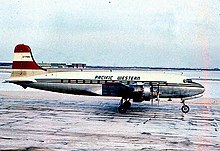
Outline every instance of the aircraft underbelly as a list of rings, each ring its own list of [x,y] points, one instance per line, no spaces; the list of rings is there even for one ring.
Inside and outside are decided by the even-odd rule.
[[[120,84],[81,84],[61,83],[52,83],[42,82],[38,82],[36,83],[20,83],[19,85],[23,86],[24,87],[29,87],[44,90],[56,92],[57,92],[80,95],[90,95],[97,96],[95,95],[114,96],[126,96],[133,97],[131,96],[137,94],[135,90],[133,91],[127,86]],[[156,97],[157,92],[159,92],[159,97],[162,98],[182,98],[196,95],[198,92],[202,92],[204,91],[200,90],[202,88],[195,87],[191,87],[178,85],[176,86],[164,86],[154,87],[152,94],[150,92],[150,88],[148,87],[144,87],[143,95],[147,98],[151,98],[153,93],[153,97]]]
[[[50,91],[57,92],[72,94],[81,95],[102,95],[102,85],[100,84],[77,84],[59,83],[29,83],[31,84],[26,84],[25,86],[38,89]]]

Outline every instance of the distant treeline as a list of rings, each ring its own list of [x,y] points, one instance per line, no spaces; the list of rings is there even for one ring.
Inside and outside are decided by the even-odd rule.
[[[0,62],[0,66],[4,66],[2,67],[8,66],[12,66],[12,63],[2,62]]]
[[[218,68],[207,68],[209,69],[205,68],[175,68],[171,67],[173,68],[169,67],[171,68],[163,67],[122,67],[106,66],[87,66],[87,68],[93,68],[98,69],[96,68],[109,69],[136,69],[151,70],[196,70],[211,71],[220,71],[220,69]]]
[[[210,71],[220,71],[220,69],[218,68],[178,68],[168,67],[170,68],[166,67],[135,67],[137,66],[131,67],[125,67],[109,66],[87,66],[87,68],[91,68],[98,69],[98,68],[103,69],[136,69],[151,70],[195,70]],[[2,62],[0,62],[0,67],[9,68],[9,70],[12,66],[12,63]]]

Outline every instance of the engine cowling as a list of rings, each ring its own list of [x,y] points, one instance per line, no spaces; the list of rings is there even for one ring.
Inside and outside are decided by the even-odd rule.
[[[151,93],[150,86],[142,85],[130,85],[130,88],[133,88],[133,93],[132,98],[133,96],[133,101],[136,102],[149,101],[151,97]]]

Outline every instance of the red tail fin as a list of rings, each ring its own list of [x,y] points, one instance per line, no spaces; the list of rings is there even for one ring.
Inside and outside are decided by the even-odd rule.
[[[14,58],[13,62],[12,69],[25,69],[29,70],[27,69],[34,70],[45,70],[39,66],[35,61],[32,55],[30,47],[26,45],[22,44],[19,44],[15,47],[14,52]]]

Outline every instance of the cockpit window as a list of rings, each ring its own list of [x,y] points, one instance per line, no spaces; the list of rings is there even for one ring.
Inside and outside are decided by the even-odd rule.
[[[192,79],[184,79],[183,82],[186,83],[192,83]]]

